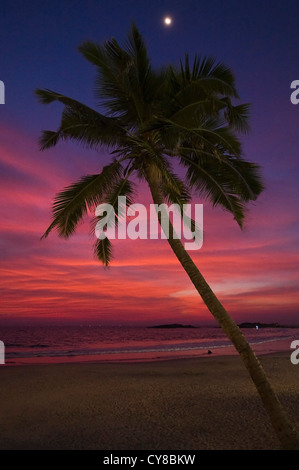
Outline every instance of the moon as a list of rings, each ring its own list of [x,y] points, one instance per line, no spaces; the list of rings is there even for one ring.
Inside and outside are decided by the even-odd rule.
[[[164,23],[166,26],[170,26],[172,23],[172,18],[168,16],[164,18]]]

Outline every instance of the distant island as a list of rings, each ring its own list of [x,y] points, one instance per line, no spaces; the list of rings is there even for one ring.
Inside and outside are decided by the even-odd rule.
[[[257,328],[255,327],[262,328],[283,328],[285,327],[277,323],[265,323],[255,322],[257,323],[249,322],[245,322],[240,324],[239,323],[239,328]]]
[[[197,327],[190,325],[176,324],[176,323],[174,324],[166,324],[151,326],[148,328],[174,328],[197,328]]]
[[[263,328],[299,328],[299,326],[286,325],[282,325],[278,323],[272,323],[252,322],[244,322],[238,325],[239,328],[252,328],[256,329]],[[200,328],[200,326],[188,325],[181,324],[177,323],[172,323],[174,324],[163,324],[159,325],[149,326],[146,328],[163,329],[193,329]],[[217,325],[215,325],[214,328],[221,328]]]

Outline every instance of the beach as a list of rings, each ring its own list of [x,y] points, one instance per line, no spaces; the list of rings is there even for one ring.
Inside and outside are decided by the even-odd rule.
[[[1,367],[0,371],[1,427],[0,449],[20,450],[24,449],[43,450],[75,449],[116,450],[254,450],[280,449],[280,445],[273,431],[256,390],[239,357],[235,355],[219,355],[215,354],[204,357],[140,363],[75,363]],[[286,410],[294,423],[299,423],[299,365],[293,365],[290,360],[290,353],[285,351],[261,355],[260,359],[273,386]]]

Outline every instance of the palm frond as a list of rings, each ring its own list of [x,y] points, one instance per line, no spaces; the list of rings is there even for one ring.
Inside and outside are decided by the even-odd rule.
[[[172,171],[170,168],[160,166],[161,178],[161,191],[165,199],[169,203],[174,203],[179,204],[182,209],[183,204],[190,202],[191,196],[189,191],[186,185],[180,177],[174,173]]]
[[[55,131],[45,130],[43,131],[42,131],[41,135],[38,141],[40,149],[42,151],[50,148],[56,146],[58,142],[61,138],[61,135],[59,131]]]
[[[118,44],[119,43],[113,38],[100,46],[91,42],[84,42],[79,48],[84,57],[97,66],[98,72],[95,83],[95,94],[110,116],[114,116],[121,117],[124,122],[131,125],[134,121],[136,116],[136,110],[134,102],[131,95],[131,90],[129,84],[129,79],[133,65],[132,58],[128,52]]]
[[[120,178],[113,183],[110,187],[105,196],[106,197],[101,200],[101,204],[105,205],[105,224],[101,225],[101,229],[104,230],[111,227],[117,226],[119,220],[123,218],[126,212],[127,207],[133,203],[133,199],[135,194],[135,184],[128,179],[129,175],[124,178]],[[98,216],[96,215],[91,221],[91,232],[94,232],[96,227],[99,222],[103,220],[103,215]],[[125,199],[125,203],[122,197],[122,195]]]
[[[248,122],[249,116],[249,112],[250,104],[244,104],[232,106],[230,102],[225,109],[225,116],[229,124],[233,128],[238,132],[245,133],[249,133],[250,127]]]
[[[127,50],[131,57],[134,63],[139,85],[142,88],[145,84],[149,74],[151,70],[150,63],[147,53],[147,49],[144,41],[138,29],[134,23],[132,23],[131,29],[128,35],[128,41]]]
[[[95,83],[95,94],[107,111],[109,116],[115,116],[120,117],[129,127],[135,126],[139,120],[139,124],[149,119],[157,93],[161,92],[161,84],[165,83],[163,71],[157,73],[152,71],[147,53],[147,48],[139,31],[133,22],[130,30],[127,43],[122,46],[113,38],[101,45],[88,42],[83,43],[79,48],[80,52],[91,62],[97,66],[98,72]]]
[[[204,99],[193,101],[183,106],[180,106],[180,109],[176,110],[169,118],[169,120],[175,123],[182,124],[186,125],[186,127],[196,128],[200,123],[202,123],[205,116],[216,116],[223,104],[220,100],[212,99],[202,98]]]
[[[145,113],[147,104],[151,102],[156,91],[155,84],[155,80],[156,76],[152,72],[146,46],[140,33],[135,24],[133,22],[128,38],[128,44],[127,49],[132,58],[134,65],[129,75],[130,87],[133,93],[132,94],[136,107],[136,109],[142,121],[146,118]]]
[[[129,205],[133,204],[133,199],[135,195],[136,188],[134,183],[128,179],[129,175],[125,178],[123,178],[116,182],[111,188],[107,196],[107,203],[111,205],[114,209],[114,210],[118,220],[123,217],[125,213],[126,209]],[[119,199],[120,195],[126,198],[126,208],[123,204],[118,204]]]
[[[240,157],[238,158],[228,156],[221,161],[221,172],[224,178],[230,179],[232,182],[232,187],[235,193],[245,202],[255,201],[265,188],[262,179],[260,166],[254,163],[246,161]]]
[[[85,41],[85,42],[81,44],[78,48],[78,49],[86,59],[94,65],[101,68],[106,66],[106,55],[104,51],[103,47],[91,41]]]
[[[78,223],[87,212],[89,208],[90,211],[101,202],[104,195],[110,188],[114,181],[120,178],[122,168],[120,162],[115,162],[103,168],[100,174],[86,176],[66,188],[55,197],[52,209],[53,221],[41,238],[46,238],[55,227],[58,231],[59,235],[68,238],[75,230]]]
[[[199,150],[182,147],[176,150],[178,155],[179,153],[182,165],[188,169],[189,173],[195,172],[201,168],[208,169],[212,166],[217,166],[219,173],[226,175],[233,183],[233,189],[245,202],[256,200],[264,189],[264,185],[263,185],[260,166],[254,163],[246,161],[242,158],[223,153],[222,149],[215,147],[210,151],[206,152],[203,150]]]
[[[241,155],[241,145],[239,140],[235,135],[230,127],[224,125],[225,121],[224,118],[216,118],[206,115],[201,117],[194,127],[193,124],[193,119],[180,122],[175,122],[169,119],[157,120],[152,126],[152,130],[158,131],[165,146],[171,150],[176,148],[181,145],[182,141],[187,146],[200,149],[205,147],[207,149],[219,146],[231,154],[236,155]]]
[[[242,229],[245,214],[245,204],[238,194],[234,193],[229,181],[225,180],[223,177],[220,182],[219,175],[213,175],[211,171],[201,169],[201,177],[191,180],[191,184],[196,187],[198,194],[207,198],[211,202],[213,206],[220,206],[233,214],[234,218]]]
[[[113,256],[112,253],[112,245],[109,239],[107,237],[101,240],[99,239],[95,242],[94,249],[94,253],[97,259],[102,262],[107,268],[111,261]]]
[[[244,185],[244,178],[240,178],[240,174],[230,165],[228,165],[222,161],[214,161],[201,165],[195,161],[189,160],[187,174],[187,178],[191,187],[195,188],[198,194],[206,198],[215,206],[220,206],[232,213],[239,226],[242,227],[243,221],[245,214],[245,205],[247,201],[255,199],[263,188],[259,183],[256,168],[251,167],[250,170],[253,184],[249,186],[248,179]]]
[[[135,185],[127,178],[121,178],[112,185],[106,195],[105,200],[103,200],[101,204],[105,204],[105,216],[101,215],[94,217],[91,222],[91,230],[94,234],[95,230],[100,230],[105,237],[99,237],[95,243],[94,251],[99,259],[104,265],[108,266],[112,257],[112,246],[106,233],[107,229],[116,227],[125,214],[128,206],[132,204],[135,191]],[[124,195],[125,201],[119,197]]]
[[[237,98],[238,96],[235,86],[235,80],[231,69],[223,63],[217,62],[214,57],[206,56],[201,57],[197,55],[194,57],[192,68],[190,65],[189,55],[186,54],[184,63],[181,61],[180,73],[174,73],[180,89],[176,95],[176,99],[179,100],[181,95],[192,90],[192,93],[197,92],[203,92],[209,95],[211,94],[221,94]]]
[[[168,204],[174,204],[179,207],[183,223],[188,227],[197,238],[199,238],[200,230],[195,221],[192,217],[188,216],[186,212],[186,206],[191,200],[190,188],[188,188],[185,182],[171,171],[169,169],[163,173],[162,172],[161,190],[163,196]]]
[[[119,144],[125,135],[124,131],[119,120],[102,115],[91,108],[73,99],[49,90],[36,90],[36,93],[42,103],[48,104],[54,101],[59,101],[65,105],[62,115],[60,126],[56,132],[52,131],[43,131],[39,141],[41,150],[47,149],[56,145],[59,140],[65,140],[70,139],[78,141],[91,148],[101,145],[112,146]]]

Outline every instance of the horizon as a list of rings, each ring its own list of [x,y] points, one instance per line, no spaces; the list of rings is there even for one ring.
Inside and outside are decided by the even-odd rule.
[[[244,229],[240,230],[231,215],[219,209],[213,209],[207,201],[194,198],[191,202],[203,204],[203,244],[200,250],[189,253],[228,312],[237,323],[250,322],[297,324],[299,299],[298,205],[299,197],[298,131],[299,107],[291,102],[291,83],[299,79],[296,42],[299,14],[294,0],[286,1],[282,12],[280,2],[239,2],[230,0],[224,5],[219,0],[212,5],[205,0],[200,6],[194,3],[162,1],[124,3],[114,0],[103,9],[98,1],[90,0],[87,5],[78,1],[75,8],[69,10],[70,0],[46,2],[40,8],[40,2],[33,0],[25,7],[22,1],[11,2],[4,0],[1,30],[5,43],[1,55],[0,80],[5,88],[5,103],[0,105],[1,226],[0,230],[2,303],[0,314],[0,324],[31,324],[35,321],[52,324],[56,322],[83,322],[128,325],[167,323],[215,323],[213,319],[173,254],[166,240],[114,240],[115,256],[108,270],[93,258],[92,243],[87,222],[81,225],[76,235],[65,241],[53,233],[45,240],[39,240],[50,222],[52,201],[56,193],[84,175],[99,172],[109,159],[107,153],[88,150],[72,143],[61,143],[55,148],[42,152],[38,149],[38,139],[43,129],[56,129],[59,123],[61,107],[55,104],[46,107],[39,104],[34,95],[35,88],[48,88],[66,94],[96,109],[93,93],[95,70],[78,52],[77,47],[86,39],[100,43],[113,36],[123,44],[133,18],[145,41],[154,66],[172,63],[179,64],[185,53],[211,55],[233,69],[241,103],[251,102],[250,134],[241,137],[245,158],[262,166],[266,189],[254,204],[250,204]],[[149,203],[149,189],[139,184],[139,198],[133,202]],[[162,21],[166,14],[174,19],[167,27]]]
[[[217,322],[212,318],[210,322],[203,323],[195,322],[191,324],[185,323],[178,323],[174,322],[168,323],[162,322],[154,323],[131,323],[127,321],[123,323],[99,323],[97,319],[89,320],[59,319],[55,318],[55,322],[51,319],[23,318],[12,318],[10,321],[0,322],[0,328],[10,327],[8,328],[43,327],[45,328],[50,326],[57,327],[87,327],[112,328],[142,328],[149,329],[169,326],[169,329],[186,329],[191,328],[197,329],[212,328],[221,328]],[[236,322],[239,327],[246,324],[259,325],[276,325],[278,326],[268,328],[299,328],[299,323],[280,323],[272,321],[265,322],[250,320],[252,321]],[[172,328],[171,325],[179,325],[178,327]]]

